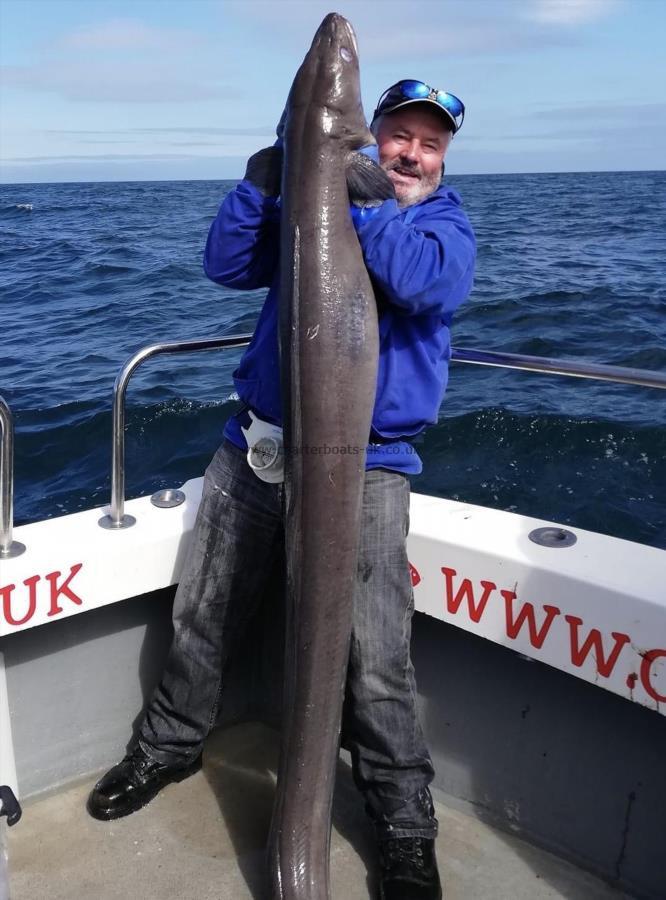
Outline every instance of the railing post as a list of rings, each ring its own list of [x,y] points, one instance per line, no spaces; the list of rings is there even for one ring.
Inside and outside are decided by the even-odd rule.
[[[13,558],[23,553],[26,548],[22,543],[12,540],[13,528],[13,496],[14,426],[12,413],[6,401],[0,396],[0,559]]]

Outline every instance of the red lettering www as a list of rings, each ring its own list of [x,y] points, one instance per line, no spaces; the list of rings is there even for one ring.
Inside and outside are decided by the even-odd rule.
[[[556,607],[549,605],[542,606],[547,616],[539,629],[537,629],[536,618],[533,605],[529,603],[524,603],[515,618],[513,612],[513,601],[518,598],[514,591],[500,590],[501,595],[504,599],[506,616],[506,632],[508,637],[515,640],[518,636],[523,624],[527,621],[530,644],[537,649],[541,648],[550,630],[554,618],[560,614],[560,610]]]
[[[454,585],[453,580],[457,573],[454,569],[442,567],[442,571],[445,576],[446,584],[446,605],[449,613],[456,614],[463,601],[466,601],[470,619],[476,623],[480,621],[491,593],[496,589],[496,585],[488,581],[479,582],[483,588],[483,593],[477,604],[475,598],[472,583],[467,577],[463,579],[454,597]]]
[[[616,632],[611,633],[615,644],[607,659],[604,654],[604,649],[601,634],[598,629],[592,629],[581,647],[579,637],[579,629],[584,620],[567,614],[564,619],[569,623],[570,633],[571,661],[577,667],[582,666],[591,650],[594,649],[594,655],[597,672],[604,677],[610,677],[622,649],[630,641],[630,637],[624,633]]]

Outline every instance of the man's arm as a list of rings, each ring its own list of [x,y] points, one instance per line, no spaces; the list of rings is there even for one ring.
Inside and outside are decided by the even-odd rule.
[[[412,223],[404,223],[396,200],[385,201],[375,215],[359,225],[358,234],[368,271],[389,301],[400,308],[407,315],[452,313],[471,291],[476,250],[476,240],[466,215],[453,201],[444,199],[431,203],[432,213],[424,216]]]
[[[224,200],[210,229],[204,255],[204,271],[210,279],[225,286],[243,289],[252,289],[270,286],[277,266],[279,250],[279,210],[277,204],[280,182],[282,151],[277,147],[263,149],[249,158],[244,178]]]

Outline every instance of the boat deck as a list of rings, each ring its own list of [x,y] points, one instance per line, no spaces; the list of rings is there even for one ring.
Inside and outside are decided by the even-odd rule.
[[[264,846],[270,819],[278,749],[277,733],[261,724],[248,724],[216,731],[208,740],[202,771],[181,784],[170,785],[147,807],[124,819],[106,823],[95,821],[85,812],[85,801],[94,778],[27,802],[21,822],[8,832],[11,900],[34,900],[37,896],[57,900],[116,900],[141,897],[145,900],[260,900],[264,895]],[[447,900],[477,900],[503,898],[514,900],[605,900],[629,898],[586,872],[439,801],[436,808],[440,824],[438,855]],[[376,895],[375,852],[372,835],[347,764],[340,762],[334,807],[331,858],[332,895],[335,900],[359,900]]]

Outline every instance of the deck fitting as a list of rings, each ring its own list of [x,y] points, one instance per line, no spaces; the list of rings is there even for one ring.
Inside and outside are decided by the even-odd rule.
[[[151,503],[158,508],[172,508],[181,505],[187,497],[183,491],[174,489],[164,489],[154,493],[151,497]]]
[[[550,547],[572,547],[577,541],[577,536],[571,531],[564,528],[552,526],[548,526],[535,529],[530,532],[528,536],[531,541],[541,546]]]

